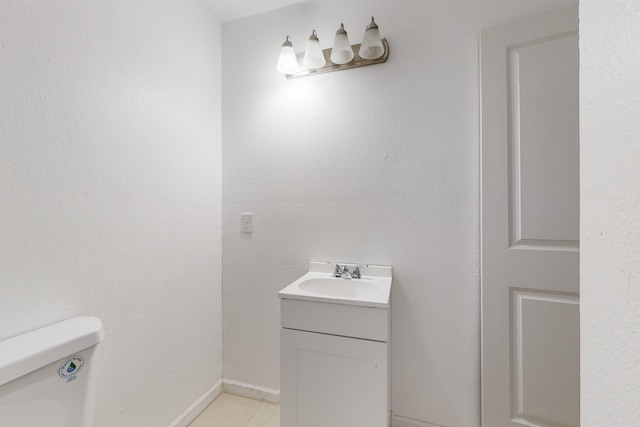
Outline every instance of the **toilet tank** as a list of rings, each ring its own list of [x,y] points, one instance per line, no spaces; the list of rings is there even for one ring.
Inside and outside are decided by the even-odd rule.
[[[101,320],[94,317],[77,317],[11,338],[0,342],[0,427],[90,427],[93,423],[94,393],[94,354],[97,344],[102,341],[104,334]]]

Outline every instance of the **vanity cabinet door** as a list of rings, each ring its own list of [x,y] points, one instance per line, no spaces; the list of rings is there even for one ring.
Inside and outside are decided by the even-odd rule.
[[[282,328],[281,336],[281,427],[389,427],[389,409],[388,356],[387,343],[293,330]]]

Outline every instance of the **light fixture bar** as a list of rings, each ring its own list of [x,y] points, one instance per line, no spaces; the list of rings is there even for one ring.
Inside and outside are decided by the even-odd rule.
[[[359,56],[360,44],[351,45],[355,54],[354,59],[349,63],[341,65],[335,64],[330,60],[331,48],[322,50],[327,64],[324,67],[316,69],[308,69],[301,64],[304,57],[304,53],[297,55],[299,70],[291,74],[284,74],[289,79],[303,77],[355,68],[382,63],[386,62],[389,56],[389,45],[385,37],[382,41],[384,48],[384,53],[381,57],[374,59],[364,59]]]

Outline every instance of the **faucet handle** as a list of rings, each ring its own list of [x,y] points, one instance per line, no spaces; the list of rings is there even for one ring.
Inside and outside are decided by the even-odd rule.
[[[361,274],[359,268],[359,266],[355,266],[355,267],[352,273],[351,274],[353,278],[359,279],[361,278]]]

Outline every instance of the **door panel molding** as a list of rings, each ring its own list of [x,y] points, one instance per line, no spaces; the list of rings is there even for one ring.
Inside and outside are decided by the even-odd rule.
[[[543,49],[551,50],[557,49],[556,43],[569,43],[577,45],[578,30],[567,32],[537,39],[507,47],[508,109],[509,202],[510,242],[511,249],[561,251],[579,251],[579,230],[577,226],[579,213],[579,202],[575,194],[579,194],[579,178],[577,171],[563,165],[562,156],[577,159],[578,146],[570,147],[575,153],[565,149],[554,153],[554,147],[566,147],[554,138],[567,138],[567,135],[548,135],[544,138],[537,134],[540,122],[549,122],[549,116],[562,116],[553,110],[567,108],[549,95],[548,99],[522,99],[523,86],[541,86],[545,82],[522,80],[522,56],[533,56],[528,53],[532,50],[538,50],[537,60],[547,59],[550,63],[555,59],[546,55]],[[523,151],[528,152],[530,156],[539,155],[539,161],[546,160],[549,176],[536,178],[528,176],[529,186],[529,194],[523,187],[523,155]],[[534,117],[534,126],[529,125],[528,134],[523,136],[522,113],[529,106],[522,103],[546,102],[544,114],[536,113],[533,108],[529,108],[529,115]],[[554,188],[554,175],[572,174],[569,179],[561,180],[565,188]],[[577,74],[578,70],[570,69],[574,58],[570,58],[566,67],[556,67],[560,72]],[[547,152],[535,153],[533,147],[542,140],[546,145]],[[579,98],[577,81],[575,87],[569,88],[572,97]],[[576,134],[580,131],[577,116],[573,126]],[[560,158],[553,161],[544,158],[552,155]],[[527,201],[528,211],[523,206],[523,197]],[[549,205],[543,209],[539,209],[542,204]],[[547,220],[552,215],[553,221]],[[555,70],[552,66],[547,70]],[[548,91],[555,91],[551,87]]]
[[[510,291],[511,361],[512,372],[511,397],[511,421],[530,427],[567,427],[579,414],[571,413],[570,409],[577,407],[577,402],[570,401],[572,396],[566,394],[567,389],[579,385],[579,293],[560,292],[549,290],[536,290],[511,287]],[[525,357],[553,357],[555,352],[562,352],[562,356],[555,358],[566,363],[555,366],[557,372],[534,372],[535,378],[528,374],[528,365],[536,363],[526,362]],[[531,346],[540,347],[540,354],[532,354],[531,350],[527,351]],[[531,395],[542,401],[532,403],[526,399]],[[526,327],[527,319],[538,323],[533,327]],[[540,334],[539,330],[544,322],[550,324],[548,328],[542,327],[544,334]],[[539,384],[532,385],[527,382],[532,379]],[[571,357],[567,358],[566,353],[572,353]],[[540,410],[541,405],[545,410]]]

